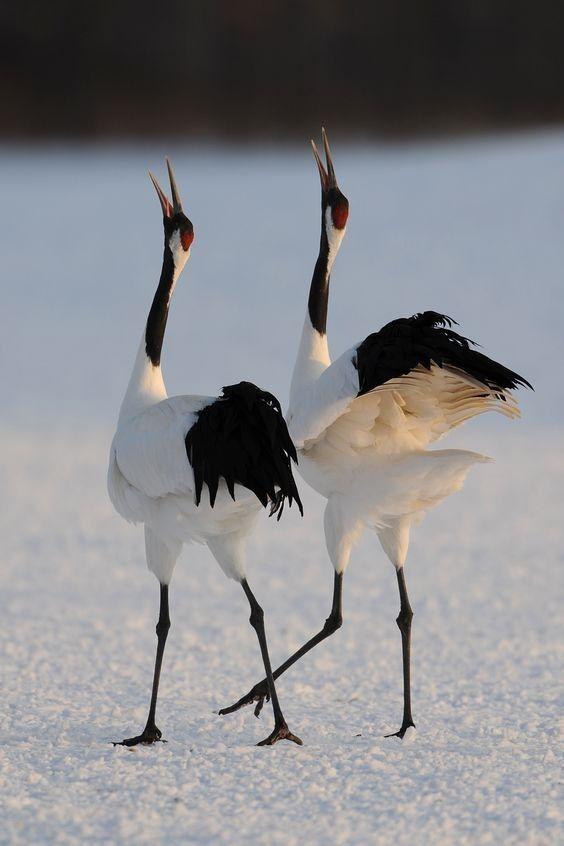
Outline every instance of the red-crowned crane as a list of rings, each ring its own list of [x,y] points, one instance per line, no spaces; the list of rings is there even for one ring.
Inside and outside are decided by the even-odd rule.
[[[194,235],[193,225],[184,213],[171,166],[167,159],[172,203],[151,174],[162,207],[164,230],[164,254],[160,278],[119,415],[117,429],[111,446],[108,475],[109,496],[118,513],[128,521],[144,524],[147,565],[160,583],[160,610],[156,631],[158,640],[151,700],[147,722],[141,734],[121,741],[121,745],[151,744],[162,739],[155,722],[158,688],[164,649],[170,625],[168,597],[169,584],[184,542],[195,541],[206,544],[226,575],[240,582],[251,607],[250,621],[257,633],[276,723],[271,734],[258,745],[270,745],[283,738],[301,744],[301,740],[288,730],[276,693],[266,641],[263,611],[252,592],[245,575],[246,543],[262,507],[271,506],[271,513],[281,514],[285,500],[303,510],[290,464],[297,459],[277,398],[246,381],[224,388],[220,396],[167,396],[161,368],[161,351],[172,291],[189,257]]]
[[[397,621],[402,638],[404,703],[402,725],[395,734],[401,738],[414,725],[411,708],[410,652],[412,612],[407,591],[404,570],[411,528],[431,508],[461,487],[471,466],[490,459],[467,450],[427,450],[431,443],[470,418],[493,409],[510,418],[519,417],[517,402],[509,390],[529,384],[525,379],[472,348],[472,342],[452,330],[453,320],[433,310],[392,321],[331,362],[326,333],[330,273],[345,233],[350,203],[339,189],[325,131],[323,131],[326,166],[311,141],[321,181],[321,242],[310,288],[305,322],[292,378],[287,423],[300,457],[299,471],[305,480],[327,500],[324,518],[326,545],[335,572],[332,609],[322,629],[273,673],[275,679],[303,655],[342,626],[342,584],[352,547],[367,527],[374,530],[396,571],[401,606]],[[219,713],[229,713],[255,701],[257,716],[269,691],[264,679],[239,701]]]

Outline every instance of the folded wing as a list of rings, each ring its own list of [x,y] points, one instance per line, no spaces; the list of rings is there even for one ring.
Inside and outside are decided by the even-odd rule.
[[[120,472],[129,485],[147,497],[158,498],[172,494],[181,495],[195,494],[194,474],[186,453],[185,439],[188,432],[196,422],[198,412],[215,401],[216,397],[192,396],[178,396],[169,398],[143,411],[119,428],[114,439],[115,460]]]
[[[286,498],[290,506],[294,500],[302,514],[303,509],[292,472],[292,461],[297,463],[297,455],[276,397],[248,382],[224,387],[221,396],[196,414],[196,421],[186,435],[186,451],[194,473],[196,505],[201,501],[203,485],[207,486],[210,506],[214,506],[220,480],[224,479],[231,498],[235,499],[235,486],[240,485],[253,492],[264,507],[271,503],[271,514],[276,513],[280,517]]]

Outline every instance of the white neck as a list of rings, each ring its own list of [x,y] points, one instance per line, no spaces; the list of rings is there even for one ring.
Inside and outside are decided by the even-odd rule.
[[[327,335],[319,332],[312,326],[311,319],[307,311],[292,377],[290,389],[290,409],[299,401],[299,397],[304,390],[312,386],[323,372],[331,363],[327,339]]]
[[[167,393],[160,365],[154,366],[146,352],[146,337],[144,331],[139,347],[127,389],[119,412],[119,421],[130,419],[145,409],[167,398]]]

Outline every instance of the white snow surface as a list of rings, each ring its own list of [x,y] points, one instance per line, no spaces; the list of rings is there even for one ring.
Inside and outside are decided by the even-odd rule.
[[[430,307],[451,314],[487,351],[534,382],[537,393],[522,394],[523,421],[475,420],[440,444],[490,454],[497,462],[473,469],[463,491],[435,509],[413,533],[406,571],[413,609],[413,694],[416,731],[402,741],[382,737],[401,723],[401,658],[396,577],[373,535],[362,539],[345,577],[344,627],[278,681],[286,721],[305,743],[256,748],[272,727],[270,705],[257,721],[250,708],[223,719],[216,714],[262,677],[259,651],[243,591],[224,576],[203,547],[186,547],[171,586],[172,626],[165,654],[157,721],[169,743],[129,750],[109,743],[140,731],[146,718],[154,656],[159,586],[145,567],[142,531],[123,522],[113,511],[105,492],[106,452],[159,270],[162,246],[159,206],[145,171],[170,153],[187,212],[196,229],[193,257],[175,294],[163,358],[169,392],[211,393],[245,377],[278,394],[285,404],[318,239],[319,201],[316,169],[307,150],[206,150],[166,146],[0,151],[3,326],[0,353],[3,403],[0,430],[0,843],[387,844],[554,844],[562,842],[563,560],[564,387],[563,383],[564,135],[557,132],[484,141],[381,147],[333,145],[337,176],[352,205],[349,231],[332,277],[330,340],[334,356],[393,317]],[[321,626],[330,609],[333,573],[323,544],[321,499],[300,482],[306,515],[288,510],[279,525],[263,516],[251,548],[248,579],[265,611],[273,663],[277,664]]]

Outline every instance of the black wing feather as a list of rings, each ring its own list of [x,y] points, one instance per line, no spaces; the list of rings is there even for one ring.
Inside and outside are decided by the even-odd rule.
[[[297,463],[297,454],[276,397],[247,382],[222,388],[222,395],[214,402],[197,413],[197,420],[187,434],[185,440],[188,459],[194,471],[196,505],[200,504],[204,483],[208,486],[210,505],[214,506],[220,478],[225,480],[231,497],[235,499],[234,484],[240,484],[253,492],[265,508],[271,502],[270,515],[277,513],[280,519],[286,498],[290,506],[294,500],[303,516],[303,509],[292,471],[291,462]]]
[[[449,317],[433,311],[427,311],[408,318],[395,319],[377,332],[370,335],[358,346],[354,363],[359,375],[359,397],[388,381],[406,374],[418,366],[428,369],[434,364],[439,367],[452,366],[460,369],[492,390],[501,392],[523,386],[532,387],[526,379],[472,348],[474,342],[458,334],[451,328],[456,322]]]

